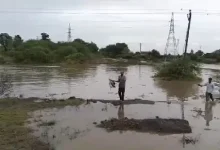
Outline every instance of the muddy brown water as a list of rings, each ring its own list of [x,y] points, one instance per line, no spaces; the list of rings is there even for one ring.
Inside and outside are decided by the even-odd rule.
[[[131,66],[100,65],[99,65],[92,66],[88,66],[70,67],[66,68],[57,66],[0,66],[0,71],[3,72],[5,68],[8,74],[12,75],[14,84],[13,91],[10,96],[19,96],[28,97],[67,98],[73,96],[90,99],[114,99],[118,98],[116,89],[110,89],[109,84],[109,78],[116,80],[121,70],[125,71],[127,78],[126,99],[138,98],[147,99],[158,101],[166,100],[166,96],[171,97],[176,97],[180,98],[185,97],[190,97],[198,93],[200,89],[195,85],[195,82],[169,82],[153,80],[152,77],[154,74],[154,69],[149,66],[141,66],[137,65]],[[212,73],[212,71],[205,69],[203,75],[202,75],[204,79]],[[209,68],[218,69],[218,65],[212,66],[205,65],[204,68]]]
[[[94,98],[101,99],[117,99],[117,89],[110,89],[108,83],[109,78],[116,79],[121,70],[125,71],[127,78],[126,99],[138,98],[152,100],[156,102],[154,105],[143,105],[139,104],[133,105],[125,105],[123,110],[119,109],[120,107],[109,104],[97,103],[85,104],[78,107],[72,107],[68,106],[62,109],[51,109],[41,110],[34,112],[32,122],[29,126],[35,129],[34,135],[40,137],[43,141],[48,142],[57,150],[70,150],[74,149],[93,150],[110,150],[114,149],[119,150],[138,150],[153,149],[157,150],[184,149],[194,150],[193,149],[205,150],[209,149],[216,150],[220,148],[220,105],[217,101],[215,104],[210,103],[206,104],[203,97],[205,89],[197,87],[197,82],[170,81],[172,82],[155,80],[151,77],[154,73],[154,69],[149,66],[123,66],[101,65],[95,66],[85,66],[78,68],[69,68],[37,66],[33,67],[25,66],[1,66],[1,72],[5,67],[13,77],[14,91],[10,96],[18,96],[21,94],[25,97],[44,97],[63,98],[73,96],[90,99]],[[161,135],[149,133],[142,133],[130,131],[123,132],[119,131],[108,133],[106,130],[95,127],[94,122],[99,122],[106,119],[114,117],[122,118],[125,117],[138,119],[151,118],[157,117],[164,118],[178,118],[188,120],[192,128],[192,134],[185,134]],[[202,78],[206,81],[208,77],[213,76],[219,71],[220,67],[213,65],[205,65],[202,74]],[[195,145],[189,144],[182,144],[181,139],[185,136],[197,137],[198,141]],[[55,120],[55,126],[47,127],[38,127],[38,123]],[[166,101],[168,100],[172,101],[172,104],[159,103],[156,101]],[[188,100],[183,103],[179,101],[180,99]],[[200,111],[191,111],[195,109]]]

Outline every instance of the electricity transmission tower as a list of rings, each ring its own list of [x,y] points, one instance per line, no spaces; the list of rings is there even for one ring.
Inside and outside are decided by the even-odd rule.
[[[71,29],[72,31],[70,24],[69,25],[68,30],[67,34],[68,33],[67,41],[70,42],[72,41]]]
[[[170,27],[168,36],[166,45],[164,54],[165,58],[165,62],[166,60],[166,58],[168,54],[175,55],[177,54],[176,49],[177,48],[176,45],[175,31],[174,28],[174,13],[172,12],[171,20],[170,23]]]
[[[176,41],[175,54],[173,55],[178,55],[179,53],[178,54],[179,50],[179,39],[176,40]]]

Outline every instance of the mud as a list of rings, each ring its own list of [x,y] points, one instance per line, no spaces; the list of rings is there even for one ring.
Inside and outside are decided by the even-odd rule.
[[[143,132],[154,132],[159,133],[174,134],[187,133],[191,133],[192,131],[188,121],[179,119],[162,119],[158,118],[154,119],[130,119],[126,118],[120,119],[113,118],[111,119],[102,121],[96,126],[98,127],[107,129],[108,131],[123,130],[131,130]]]
[[[108,103],[115,105],[113,106],[118,106],[122,104],[124,105],[137,104],[147,104],[151,105],[155,104],[155,101],[145,100],[138,99],[128,100],[123,101],[111,100],[100,100],[90,99],[86,101],[88,102],[86,103],[91,103],[89,102],[95,103],[99,102],[107,104]]]

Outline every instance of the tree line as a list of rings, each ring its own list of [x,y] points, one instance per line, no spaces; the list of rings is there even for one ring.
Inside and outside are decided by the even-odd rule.
[[[71,62],[81,63],[88,60],[101,58],[103,57],[114,58],[118,58],[138,60],[152,61],[163,60],[165,56],[160,54],[159,51],[154,49],[150,51],[142,52],[135,52],[135,53],[131,51],[126,43],[121,43],[111,44],[99,49],[95,43],[91,42],[86,42],[81,39],[76,39],[71,42],[54,42],[50,40],[49,34],[45,33],[41,33],[41,39],[32,39],[24,41],[20,35],[11,36],[7,33],[0,33],[0,53],[1,51],[0,59],[0,63],[3,63],[8,60],[12,61],[16,63],[50,63]],[[186,55],[193,60],[202,62],[205,60],[211,59],[213,62],[213,58],[218,62],[220,62],[220,57],[218,55],[210,53],[205,54],[200,50],[194,53],[193,49],[191,52]],[[167,56],[172,57],[172,54]]]

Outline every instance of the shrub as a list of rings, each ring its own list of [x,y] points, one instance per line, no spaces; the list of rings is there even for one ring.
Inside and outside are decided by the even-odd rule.
[[[54,54],[56,55],[56,59],[59,61],[62,60],[67,56],[71,55],[75,53],[77,53],[77,51],[74,47],[70,46],[63,46],[61,47],[56,50],[55,50]]]
[[[200,69],[199,64],[190,60],[191,59],[184,59],[186,60],[180,59],[178,59],[163,65],[159,67],[157,73],[156,72],[155,77],[158,77],[171,80],[184,80],[199,79]]]
[[[66,59],[67,61],[71,61],[82,62],[86,60],[87,59],[84,54],[80,53],[74,53],[74,54],[67,56]]]
[[[14,54],[15,60],[17,62],[27,62],[42,63],[46,63],[50,62],[50,56],[49,58],[50,52],[48,50],[41,47],[33,47],[33,48],[26,50],[19,51],[15,52],[15,56]]]

